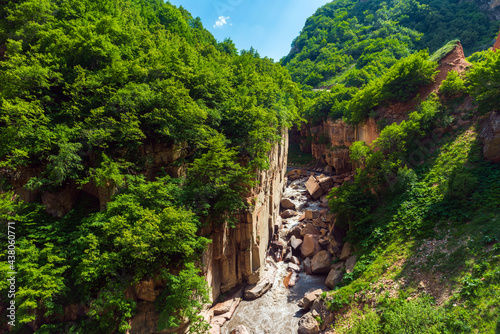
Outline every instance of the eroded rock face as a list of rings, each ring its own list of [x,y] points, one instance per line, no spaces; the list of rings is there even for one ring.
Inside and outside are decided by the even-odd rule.
[[[264,273],[262,269],[265,264],[267,247],[274,231],[275,222],[277,221],[284,187],[287,162],[288,138],[288,132],[283,132],[283,140],[272,148],[269,154],[270,168],[258,174],[258,185],[252,189],[248,197],[255,203],[253,211],[237,218],[239,221],[234,228],[227,226],[217,226],[213,225],[203,231],[203,236],[211,237],[212,241],[203,257],[203,272],[210,287],[210,296],[212,300],[218,297],[221,292],[225,292],[237,285],[245,283],[254,284],[261,280]]]
[[[484,157],[489,160],[496,163],[500,162],[500,113],[493,111],[488,114],[486,119],[482,123],[480,135],[482,141],[484,145],[483,150]]]

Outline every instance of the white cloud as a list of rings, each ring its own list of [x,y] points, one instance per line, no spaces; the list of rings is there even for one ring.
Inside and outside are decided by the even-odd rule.
[[[226,24],[227,24],[227,20],[231,17],[227,16],[228,17],[223,16],[219,16],[218,20],[215,23],[214,28],[220,28]]]

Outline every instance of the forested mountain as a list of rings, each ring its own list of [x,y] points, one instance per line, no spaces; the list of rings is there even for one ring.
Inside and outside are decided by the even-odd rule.
[[[383,2],[375,1],[337,0],[323,6],[312,16],[307,21],[301,33],[293,42],[290,54],[282,59],[282,63],[289,69],[293,79],[307,86],[318,87],[323,85],[340,84],[357,87],[367,83],[371,78],[380,76],[399,59],[419,50],[428,49],[431,54],[450,40],[459,38],[467,55],[491,47],[498,28],[478,6],[475,2],[451,0],[392,0]]]
[[[125,331],[137,305],[123,291],[144,278],[163,278],[166,285],[157,310],[161,315],[161,328],[175,327],[185,319],[193,320],[193,329],[198,324],[197,311],[206,297],[206,285],[194,266],[208,240],[196,235],[200,228],[213,221],[230,221],[250,205],[242,198],[254,182],[254,171],[267,166],[267,151],[280,139],[281,131],[298,119],[299,92],[286,70],[252,50],[238,53],[230,40],[218,43],[199,21],[185,10],[159,0],[42,0],[0,1],[0,170],[1,180],[0,211],[3,229],[7,229],[6,221],[17,221],[16,304],[17,311],[14,332],[60,333],[108,333]],[[86,315],[69,324],[62,323],[66,305],[89,304]],[[3,302],[7,301],[7,247],[2,247],[1,289]],[[95,196],[81,195],[77,201],[73,194],[81,189]],[[187,165],[186,177],[181,180],[167,176],[180,176]],[[12,190],[17,190],[26,202],[14,196]]]

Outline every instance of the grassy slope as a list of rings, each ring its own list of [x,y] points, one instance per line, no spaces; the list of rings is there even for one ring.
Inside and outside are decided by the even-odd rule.
[[[423,164],[415,168],[419,182],[409,190],[405,196],[388,200],[378,208],[375,214],[378,219],[387,223],[378,247],[371,250],[365,250],[359,245],[357,254],[359,259],[353,274],[347,274],[346,282],[353,281],[325,297],[331,309],[337,313],[335,331],[341,333],[500,333],[500,327],[500,204],[500,166],[484,161],[478,136],[477,124],[463,122],[463,126],[447,132],[434,148]],[[419,229],[406,236],[402,227],[406,224],[416,224]],[[465,180],[452,176],[458,172],[465,176]],[[458,182],[452,190],[450,178]]]

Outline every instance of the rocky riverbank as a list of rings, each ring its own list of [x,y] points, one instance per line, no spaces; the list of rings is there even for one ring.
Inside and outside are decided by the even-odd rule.
[[[333,318],[321,299],[322,292],[335,287],[342,279],[345,272],[351,272],[356,262],[356,257],[352,255],[351,246],[343,241],[346,231],[335,226],[335,216],[329,213],[326,195],[333,187],[338,187],[344,182],[351,182],[353,176],[349,174],[332,176],[319,175],[310,171],[297,169],[287,172],[287,183],[280,206],[281,227],[277,227],[268,249],[265,272],[260,281],[255,284],[238,287],[223,295],[209,312],[209,318],[212,328],[210,332],[214,334],[253,333],[318,333],[328,327]],[[317,319],[322,318],[321,327]]]

